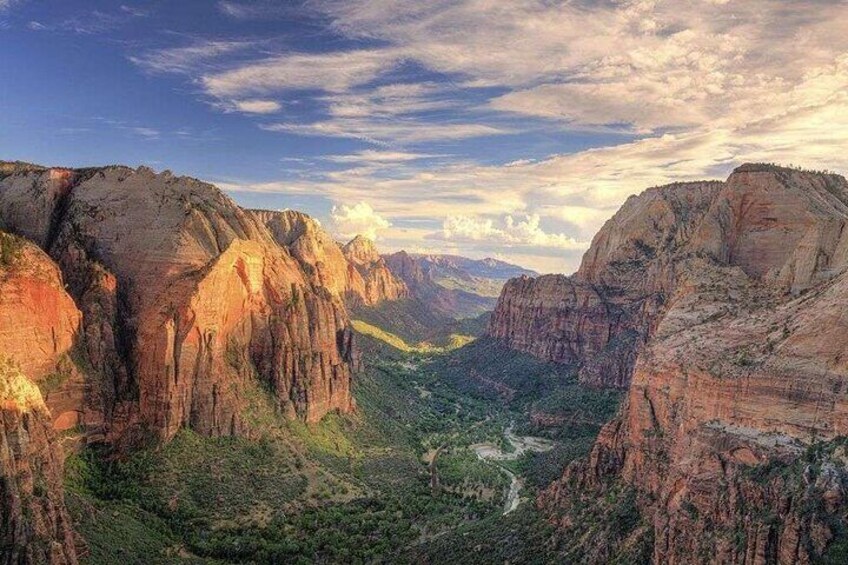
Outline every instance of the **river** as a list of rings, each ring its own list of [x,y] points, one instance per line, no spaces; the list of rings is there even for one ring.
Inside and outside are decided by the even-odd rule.
[[[478,458],[489,462],[495,465],[510,478],[510,485],[505,502],[503,514],[508,514],[516,509],[521,501],[520,492],[524,483],[523,478],[517,475],[502,465],[498,461],[514,460],[528,452],[541,452],[548,451],[554,447],[553,443],[547,439],[529,436],[518,436],[513,433],[513,423],[504,430],[504,437],[514,449],[506,453],[497,445],[490,443],[471,444],[470,448],[474,450]]]

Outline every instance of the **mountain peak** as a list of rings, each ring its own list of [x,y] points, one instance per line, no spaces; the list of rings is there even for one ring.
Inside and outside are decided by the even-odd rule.
[[[357,263],[372,263],[380,260],[380,255],[373,240],[363,235],[357,235],[343,247],[344,253],[350,261]]]

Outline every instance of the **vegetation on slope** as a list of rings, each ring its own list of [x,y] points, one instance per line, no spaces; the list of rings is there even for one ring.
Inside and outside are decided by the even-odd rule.
[[[453,333],[449,334],[441,339],[442,345],[433,344],[425,341],[412,345],[405,342],[402,338],[382,329],[361,320],[353,320],[352,324],[354,328],[358,333],[383,342],[392,347],[406,353],[442,353],[454,350],[464,346],[474,340],[472,336]]]
[[[437,562],[452,554],[479,562],[543,562],[549,547],[546,525],[531,504],[523,504],[518,512],[501,516],[509,479],[499,467],[477,458],[468,446],[486,441],[506,448],[503,431],[511,423],[524,430],[533,430],[558,440],[557,448],[545,454],[527,454],[507,466],[526,477],[524,499],[533,498],[535,490],[561,461],[586,453],[597,420],[612,411],[617,397],[601,391],[579,393],[569,372],[502,349],[485,339],[454,350],[413,346],[389,332],[364,322],[356,323],[368,367],[354,384],[358,413],[351,416],[330,415],[317,425],[283,421],[268,393],[260,385],[244,393],[251,399],[248,417],[255,438],[207,438],[183,430],[167,445],[145,449],[125,459],[91,448],[71,458],[67,464],[68,500],[78,530],[88,544],[88,563],[197,561],[322,563],[391,562]],[[525,418],[529,408],[546,406],[545,394],[579,405],[564,408],[577,416],[593,410],[593,426],[581,424],[568,431],[568,420],[556,420],[554,425],[538,425]],[[531,391],[504,398],[492,383],[513,387],[528,386]],[[491,383],[470,377],[471,371],[491,377]],[[480,553],[483,545],[494,548],[492,554]]]

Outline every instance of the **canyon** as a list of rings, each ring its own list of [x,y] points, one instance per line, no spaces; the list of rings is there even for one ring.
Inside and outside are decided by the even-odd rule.
[[[412,562],[438,555],[443,542],[451,559],[478,534],[459,527],[487,523],[483,508],[502,524],[530,525],[527,554],[571,561],[681,563],[814,563],[845,551],[848,428],[845,301],[848,293],[848,181],[837,175],[753,163],[736,168],[726,181],[688,182],[653,188],[629,198],[597,234],[574,275],[543,275],[498,261],[398,252],[382,255],[367,237],[338,243],[314,218],[300,212],[244,209],[211,184],[142,167],[55,168],[0,162],[0,537],[4,562],[71,564],[105,552],[83,515],[119,496],[188,533],[163,551],[237,560],[251,556],[248,539],[260,539],[288,558],[299,554],[268,525],[290,532],[305,526],[298,513],[324,510],[335,528],[339,509],[364,506],[369,524],[391,500],[391,527],[406,527],[402,555]],[[257,492],[249,510],[215,521],[188,505],[198,484],[235,481],[246,475]],[[203,470],[168,471],[174,454],[210,465]],[[137,494],[175,479],[155,507]],[[318,497],[307,503],[276,498],[287,489]],[[229,486],[214,494],[216,502],[247,496]],[[385,500],[375,494],[395,481],[405,486]],[[419,452],[441,452],[422,472]],[[520,504],[519,488],[535,497],[535,505]],[[424,507],[436,514],[412,527]],[[236,459],[235,472],[222,472],[228,457]],[[445,527],[442,513],[458,520]],[[537,511],[547,527],[527,515]]]
[[[73,533],[62,497],[63,458],[88,446],[106,445],[115,457],[125,457],[146,446],[167,443],[183,429],[209,437],[259,437],[256,425],[257,398],[269,391],[282,418],[314,424],[330,413],[353,414],[357,408],[351,392],[353,375],[360,365],[349,313],[389,302],[414,302],[418,308],[428,298],[442,296],[441,316],[452,319],[456,295],[468,301],[483,300],[468,292],[442,288],[422,269],[420,277],[392,271],[371,240],[358,236],[346,244],[337,243],[314,219],[300,212],[242,209],[214,186],[190,178],[119,166],[73,169],[4,162],[0,166],[0,362],[2,366],[2,493],[4,561],[75,563],[81,542]],[[420,270],[419,260],[410,258],[413,270]]]

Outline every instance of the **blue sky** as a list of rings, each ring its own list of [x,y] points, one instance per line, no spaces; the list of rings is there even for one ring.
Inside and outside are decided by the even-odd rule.
[[[502,258],[544,271],[572,272],[595,232],[628,195],[668,181],[723,177],[741,161],[766,160],[844,171],[848,168],[848,6],[843,0],[602,0],[493,0],[349,0],[124,2],[0,0],[0,158],[73,166],[119,163],[165,169],[217,183],[245,206],[301,209],[318,217],[339,239],[366,232],[385,250],[439,251]]]

